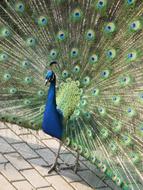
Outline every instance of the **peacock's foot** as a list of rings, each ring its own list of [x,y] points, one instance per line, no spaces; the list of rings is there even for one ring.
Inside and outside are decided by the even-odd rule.
[[[78,173],[77,172],[80,166],[80,164],[76,164],[72,165],[66,164],[66,166],[60,167],[59,170],[70,170],[70,169],[74,171],[74,173]]]
[[[57,171],[55,172],[59,171],[59,168],[60,164],[59,163],[55,163],[51,165],[50,164],[50,169],[48,170],[48,174],[49,174],[54,171]]]
[[[48,170],[48,174],[49,174],[54,171],[57,171],[55,172],[59,171],[59,169],[60,163],[57,162],[49,165],[42,165],[42,167],[49,168],[51,168]]]
[[[70,169],[74,171],[74,173],[78,173],[77,172],[80,166],[80,164],[68,165],[70,164],[64,163],[60,163],[56,162],[58,163],[51,164],[47,166],[48,165],[42,165],[42,167],[50,168],[49,167],[51,168],[48,170],[48,174],[52,173],[54,171],[58,172],[62,170],[70,170]],[[63,165],[65,166],[60,166]]]

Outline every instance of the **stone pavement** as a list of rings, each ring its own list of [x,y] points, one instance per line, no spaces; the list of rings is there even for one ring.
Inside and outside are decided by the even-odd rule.
[[[7,123],[0,123],[0,190],[93,190],[91,189],[100,190],[120,190],[110,180],[106,179],[102,173],[100,172],[92,165],[82,157],[80,159],[80,169],[76,175],[72,170],[62,170],[57,173],[48,174],[48,167],[43,167],[43,165],[47,166],[53,162],[59,145],[58,141],[45,134],[41,131],[37,132],[32,130],[22,128],[16,125],[12,125]],[[64,147],[63,147],[61,151],[60,158],[60,162],[74,163],[75,155],[71,151]]]

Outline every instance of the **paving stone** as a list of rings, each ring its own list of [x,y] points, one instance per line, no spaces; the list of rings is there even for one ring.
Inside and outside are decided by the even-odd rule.
[[[84,171],[79,171],[78,174],[83,180],[87,182],[90,186],[94,188],[105,187],[107,186],[103,181],[92,172],[88,170]]]
[[[76,174],[75,174],[73,170],[62,170],[58,173],[60,173],[60,175],[62,175],[66,181],[70,183],[71,182],[78,181],[82,181],[82,179]]]
[[[0,172],[0,190],[90,190],[94,189],[99,190],[121,190],[111,180],[107,180],[107,178],[102,181],[101,178],[105,174],[103,174],[95,167],[87,161],[86,162],[85,158],[80,157],[81,162],[80,163],[81,167],[76,176],[72,170],[62,170],[57,173],[55,171],[48,175],[48,167],[42,167],[53,163],[55,159],[57,151],[59,147],[59,142],[55,139],[41,131],[37,132],[29,129],[25,129],[20,127],[16,125],[7,124],[5,125],[0,123],[0,154]],[[75,152],[68,149],[69,148],[62,147],[59,162],[62,163],[74,164],[76,158],[75,156]],[[4,166],[6,166],[6,171],[4,167]]]
[[[0,164],[3,163],[9,162],[8,161],[1,153],[0,156]]]
[[[112,188],[108,187],[105,187],[101,188],[96,188],[96,190],[114,190]]]
[[[51,139],[52,137],[51,136],[46,134],[41,130],[37,131],[33,130],[30,132],[38,138],[38,139],[42,140],[47,139]]]
[[[8,127],[7,126],[5,123],[0,122],[0,130]]]
[[[121,190],[121,188],[120,187],[116,187],[118,186],[111,180],[105,180],[105,183],[114,190]]]
[[[28,134],[31,133],[31,130],[24,128],[14,124],[8,124],[9,128],[15,133],[18,135],[24,134]]]
[[[103,174],[97,167],[96,169],[96,166],[92,164],[88,161],[83,161],[84,164],[92,171],[99,177],[102,178],[104,176],[104,172]]]
[[[19,190],[35,190],[35,189],[29,182],[25,181],[16,181],[18,182],[13,182],[13,185]]]
[[[43,143],[47,146],[48,146],[48,148],[52,149],[52,152],[53,150],[56,154],[58,152],[59,146],[59,142],[57,140],[53,139],[49,139],[47,140],[42,140]],[[63,146],[62,145],[60,152],[61,153],[70,152]]]
[[[17,143],[19,144],[14,144],[12,145],[25,159],[38,157],[38,155],[25,143]]]
[[[65,162],[63,163],[69,163],[67,164],[74,165],[75,163],[76,157],[72,154],[70,153],[66,153],[64,154],[60,154],[60,158]],[[80,161],[79,160],[80,168],[79,166],[78,170],[85,170],[88,168]]]
[[[5,176],[4,178],[1,174],[0,177],[0,188],[3,188],[0,190],[17,190],[9,183],[11,182],[7,182],[9,181],[5,179]]]
[[[20,154],[16,153],[11,153],[9,154],[5,154],[5,156],[11,163],[16,169],[17,167],[17,170],[21,170],[31,168],[32,166],[25,160],[23,158]]]
[[[47,182],[49,181],[46,181],[35,169],[31,169],[29,170],[25,170],[21,171],[21,172],[30,183],[36,188],[45,187],[49,186],[51,185]]]
[[[36,190],[56,190],[52,187],[46,187],[44,188],[39,188]]]
[[[4,139],[0,137],[0,153],[14,152],[15,151],[12,147],[12,146],[9,145]]]
[[[87,159],[81,156],[79,156],[79,160],[83,161],[87,161],[85,160]]]
[[[89,185],[82,181],[83,182],[75,182],[70,184],[74,187],[75,190],[94,190],[90,187],[89,186]]]
[[[46,145],[40,141],[37,137],[32,134],[29,134],[25,135],[20,135],[21,138],[33,149],[37,149],[45,147]]]
[[[64,180],[61,176],[57,175],[55,176],[46,177],[47,181],[49,181],[56,190],[73,190],[72,186]]]
[[[49,170],[48,165],[42,158],[38,158],[36,159],[30,159],[29,161],[34,168],[43,176],[47,176],[48,174],[48,168]],[[43,165],[46,166],[48,167],[43,167]]]
[[[8,129],[1,129],[0,132],[0,136],[6,139],[7,142],[10,143],[21,142],[22,141],[12,130]]]
[[[52,164],[54,161],[56,156],[50,149],[46,148],[37,150],[36,151],[44,160],[48,162],[48,164]]]
[[[24,178],[10,163],[9,164],[8,162],[5,166],[5,167],[2,165],[0,165],[0,171],[9,181],[13,181],[25,179]]]

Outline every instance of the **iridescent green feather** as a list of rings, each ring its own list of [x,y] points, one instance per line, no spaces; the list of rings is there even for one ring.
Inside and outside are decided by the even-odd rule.
[[[36,130],[41,129],[43,116],[48,88],[44,86],[45,73],[51,68],[49,65],[51,61],[57,61],[59,65],[51,67],[56,74],[57,80],[56,88],[57,92],[57,105],[61,110],[64,116],[64,127],[63,142],[70,148],[79,153],[93,164],[119,187],[124,190],[128,190],[129,188],[142,190],[141,184],[143,180],[142,171],[142,157],[143,153],[142,149],[143,137],[143,74],[143,22],[142,18],[143,4],[142,0],[113,0],[71,1],[59,0],[47,1],[33,0],[29,1],[23,0],[11,0],[0,3],[0,77],[0,121],[13,123]]]

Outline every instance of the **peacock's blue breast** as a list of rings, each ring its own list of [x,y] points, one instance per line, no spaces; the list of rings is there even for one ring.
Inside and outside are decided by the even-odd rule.
[[[43,131],[47,134],[52,136],[53,137],[60,139],[62,138],[63,130],[63,128],[61,116],[55,107],[50,106],[46,108],[44,114],[42,126]]]

